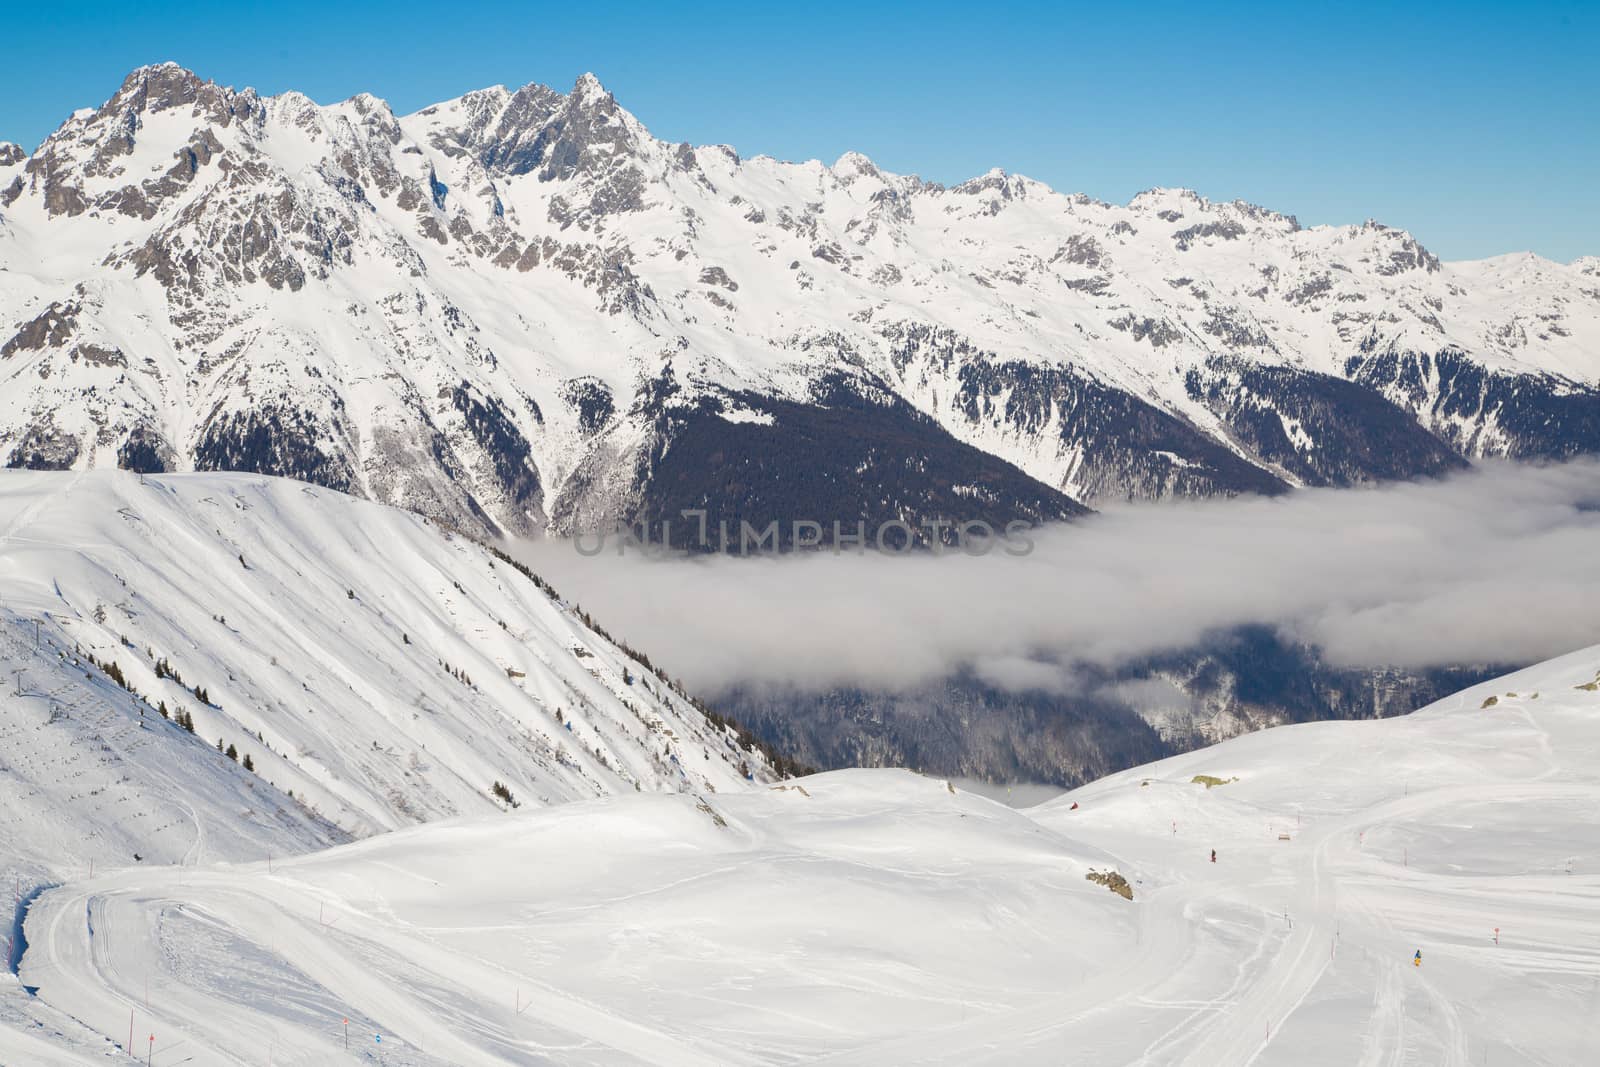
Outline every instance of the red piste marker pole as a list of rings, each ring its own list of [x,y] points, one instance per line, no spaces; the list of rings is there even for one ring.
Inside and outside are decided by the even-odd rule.
[[[147,1067],[150,1067],[153,1062],[153,1048],[154,1036],[152,1033],[149,1037],[149,1045],[147,1055]]]

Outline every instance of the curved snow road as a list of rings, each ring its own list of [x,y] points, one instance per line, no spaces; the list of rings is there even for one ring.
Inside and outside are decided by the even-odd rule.
[[[552,1039],[571,1050],[583,1050],[582,1062],[652,1063],[685,1067],[751,1062],[744,1055],[652,1028],[523,975],[513,975],[419,935],[344,909],[337,917],[337,937],[317,921],[317,901],[288,881],[261,876],[242,886],[236,872],[188,871],[182,895],[165,896],[157,883],[180,872],[128,871],[42,896],[29,920],[30,947],[21,971],[43,998],[124,1045],[132,1018],[136,1053],[151,1032],[159,1049],[203,1054],[207,1063],[258,1064],[267,1049],[276,1065],[317,1065],[360,1057],[344,1050],[340,1018],[370,1020],[386,1038],[384,1063],[506,1065],[546,1062]],[[270,932],[270,946],[236,941],[252,954],[254,969],[276,969],[284,982],[313,990],[319,1033],[288,1014],[275,1018],[274,1011],[307,1008],[239,994],[237,973],[214,953],[186,957],[184,974],[173,974],[174,956],[161,927],[179,911],[219,931]],[[423,975],[385,974],[364,950],[368,945]],[[438,989],[477,993],[464,1003],[440,1001]],[[501,994],[515,987],[522,992],[521,1013]],[[371,1030],[361,1035],[360,1052],[373,1045]]]

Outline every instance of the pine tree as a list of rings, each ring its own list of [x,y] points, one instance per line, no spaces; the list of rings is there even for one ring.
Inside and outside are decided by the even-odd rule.
[[[255,768],[252,758],[248,753],[243,758],[243,766],[245,770],[254,772]]]
[[[237,762],[239,754],[235,746],[230,743],[227,747],[225,754],[231,760]]]

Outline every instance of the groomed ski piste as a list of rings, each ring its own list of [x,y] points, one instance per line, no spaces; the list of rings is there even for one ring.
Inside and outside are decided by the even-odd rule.
[[[1196,1064],[1575,1064],[1595,1061],[1600,1031],[1600,645],[1474,687],[1403,719],[1279,727],[1109,777],[1033,809],[1013,810],[943,781],[891,770],[858,770],[684,792],[609,790],[509,811],[444,818],[272,860],[229,858],[70,870],[23,908],[25,949],[0,1003],[27,1006],[0,1019],[0,1064],[101,1064],[132,1056],[153,1064]],[[318,827],[308,822],[275,832],[310,839]]]

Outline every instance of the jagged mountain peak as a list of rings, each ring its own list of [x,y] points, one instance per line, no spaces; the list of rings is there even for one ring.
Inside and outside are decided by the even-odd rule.
[[[852,150],[842,153],[830,169],[839,180],[847,183],[859,178],[883,178],[883,174],[873,161],[862,153]]]
[[[1158,186],[1141,191],[1132,197],[1127,206],[1132,210],[1156,211],[1174,207],[1188,206],[1198,209],[1202,209],[1209,205],[1209,201],[1195,190],[1183,187],[1164,187]]]
[[[385,100],[369,92],[360,92],[343,101],[342,105],[360,115],[381,114],[393,119],[394,113],[389,103]]]
[[[612,96],[595,74],[591,72],[585,72],[576,79],[570,95],[575,100],[582,102],[607,98]]]
[[[542,83],[529,83],[512,92],[501,86],[470,92],[458,98],[425,108],[401,121],[415,129],[418,139],[452,156],[472,156],[490,172],[510,176],[535,173],[541,181],[564,179],[605,169],[622,158],[659,154],[656,141],[633,115],[621,107],[593,73],[580,76],[566,95]]]
[[[126,75],[116,95],[133,94],[146,91],[153,84],[157,87],[184,85],[198,86],[206,82],[195,72],[173,60],[166,60],[135,67]]]
[[[136,68],[127,75],[118,90],[98,111],[103,116],[124,116],[131,112],[141,115],[188,107],[214,111],[236,96],[247,94],[252,100],[255,96],[253,90],[238,91],[218,84],[173,61],[165,61]]]

